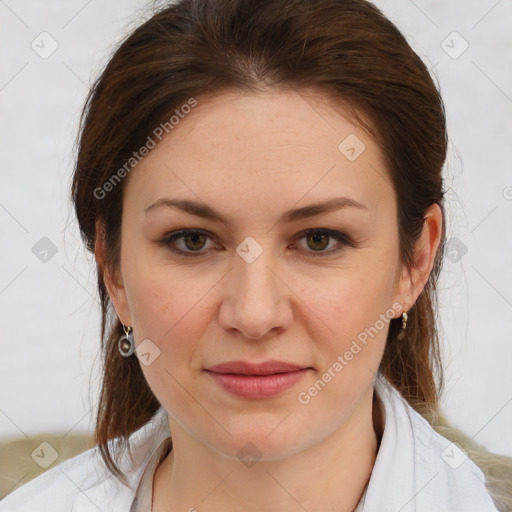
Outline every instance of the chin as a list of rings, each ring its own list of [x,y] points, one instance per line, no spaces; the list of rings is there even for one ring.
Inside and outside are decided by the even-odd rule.
[[[300,430],[281,428],[275,428],[283,419],[283,415],[278,418],[274,417],[272,421],[259,422],[255,425],[253,420],[246,423],[240,423],[227,429],[231,436],[224,431],[221,437],[211,438],[207,441],[216,451],[232,458],[252,460],[277,460],[289,457],[299,452],[305,448],[304,429]],[[286,419],[281,426],[285,427]]]

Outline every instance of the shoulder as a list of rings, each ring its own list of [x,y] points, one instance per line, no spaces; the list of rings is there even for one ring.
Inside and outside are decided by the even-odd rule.
[[[420,468],[430,469],[434,466],[440,469],[456,469],[467,461],[471,470],[481,478],[483,474],[479,468],[469,460],[467,455],[458,444],[454,443],[436,431],[432,425],[407,402],[397,389],[383,379],[378,385],[379,396],[385,405],[386,417],[390,422],[386,422],[387,434],[388,438],[395,442],[395,447],[403,446],[406,442],[410,443],[409,447],[414,457],[415,465]],[[444,475],[451,476],[452,471],[443,471]],[[396,443],[399,439],[402,443]]]
[[[482,471],[459,446],[435,431],[428,421],[415,410],[390,383],[377,378],[376,389],[385,409],[385,428],[370,485],[373,479],[373,494],[384,500],[390,510],[403,506],[403,512],[439,510],[473,512],[497,512],[485,483],[485,476]],[[376,500],[376,510],[385,510],[386,506],[378,509]],[[367,509],[373,511],[372,506]]]
[[[85,512],[103,510],[113,512],[129,510],[132,503],[143,472],[152,454],[170,434],[165,410],[162,406],[149,422],[131,435],[129,441],[129,450],[123,452],[118,461],[119,466],[127,481],[126,486],[108,470],[103,461],[98,446],[92,448],[72,458],[49,470],[14,491],[0,502],[0,512],[66,512],[75,511]]]
[[[81,490],[91,486],[97,485],[101,478],[99,458],[97,448],[92,448],[49,470],[18,488],[0,502],[0,512],[35,511],[50,511],[57,512],[61,510],[69,511],[73,509],[73,504]]]

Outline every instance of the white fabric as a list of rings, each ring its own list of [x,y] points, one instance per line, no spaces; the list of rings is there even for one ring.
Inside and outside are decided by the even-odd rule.
[[[145,470],[140,482],[133,502],[130,509],[130,512],[148,512],[152,510],[153,486],[153,481],[155,472],[160,462],[164,459],[172,445],[170,437],[163,440],[153,454]],[[165,426],[167,426],[167,422],[165,422]]]
[[[483,472],[469,459],[464,460],[464,453],[455,445],[434,431],[425,419],[410,407],[397,391],[381,377],[374,382],[376,391],[385,408],[385,428],[373,470],[366,490],[359,504],[361,512],[498,512],[485,488]],[[133,512],[134,502],[141,481],[147,483],[141,486],[138,497],[146,507],[151,501],[150,483],[158,460],[170,442],[166,411],[162,406],[152,420],[131,436],[132,460],[126,453],[120,464],[128,479],[127,487],[107,472],[100,460],[97,448],[91,449],[49,470],[16,490],[0,502],[0,512]],[[141,479],[147,469],[146,480]]]

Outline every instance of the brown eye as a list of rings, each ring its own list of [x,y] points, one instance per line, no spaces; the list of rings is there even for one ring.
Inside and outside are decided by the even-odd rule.
[[[191,232],[183,236],[183,238],[186,248],[194,251],[202,249],[205,243],[207,237],[203,234],[198,232]]]
[[[180,255],[195,257],[205,255],[209,247],[204,247],[211,238],[208,234],[197,230],[182,230],[168,235],[158,242],[159,245],[168,247],[173,252]]]
[[[308,247],[316,251],[320,250],[324,250],[329,244],[329,239],[332,238],[328,235],[320,232],[312,232],[306,236],[306,238],[308,243]]]
[[[320,256],[329,256],[342,250],[346,246],[354,247],[352,240],[349,236],[337,231],[326,229],[310,229],[300,234],[297,238],[297,240],[306,239],[306,248],[303,250],[308,254],[306,255],[315,257]],[[332,240],[336,241],[331,244]],[[330,250],[325,249],[330,248]]]
[[[306,239],[305,247],[301,247],[302,252],[305,252],[309,256],[330,256],[340,251],[346,246],[356,247],[350,237],[340,232],[327,229],[311,229],[303,232],[295,238],[298,240]],[[184,256],[197,257],[204,256],[212,246],[208,247],[207,242],[213,238],[207,233],[197,230],[183,230],[169,234],[157,243],[162,246],[168,247],[173,253]]]

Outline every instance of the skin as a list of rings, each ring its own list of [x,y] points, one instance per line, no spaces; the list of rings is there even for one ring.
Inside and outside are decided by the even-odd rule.
[[[408,269],[400,263],[396,197],[380,149],[364,130],[348,120],[347,112],[317,91],[267,91],[259,93],[226,92],[198,99],[198,104],[128,176],[123,201],[121,267],[107,274],[107,288],[122,323],[133,327],[136,346],[148,337],[161,353],[149,366],[141,365],[149,385],[167,412],[174,448],[159,466],[154,479],[153,511],[254,511],[353,510],[370,476],[377,452],[379,411],[372,404],[374,378],[384,351],[388,324],[307,404],[298,403],[298,393],[307,390],[344,353],[361,331],[375,323],[394,303],[400,306],[394,317],[411,308],[427,281],[441,237],[442,213],[436,204],[427,209],[423,233],[415,248],[415,268]],[[203,369],[222,362],[242,359],[257,363],[273,358],[312,367],[299,383],[276,397],[258,400],[235,397],[219,387]],[[347,196],[365,204],[367,209],[348,207],[288,223],[278,220],[285,211],[339,196]],[[211,205],[228,219],[229,225],[168,207],[145,209],[162,197],[190,199]],[[158,243],[166,234],[184,229],[200,229],[211,237],[187,242],[181,237],[173,247],[203,253],[198,257],[180,256]],[[342,245],[333,237],[315,242],[303,230],[321,228],[333,229],[350,236],[356,245]],[[337,148],[349,134],[354,134],[367,146],[357,159],[351,162]],[[263,252],[250,264],[235,251],[247,236],[255,239]],[[262,458],[250,468],[241,463],[236,453],[249,442],[258,448]],[[100,265],[103,251],[100,237],[95,252]],[[340,252],[326,254],[340,246]]]

